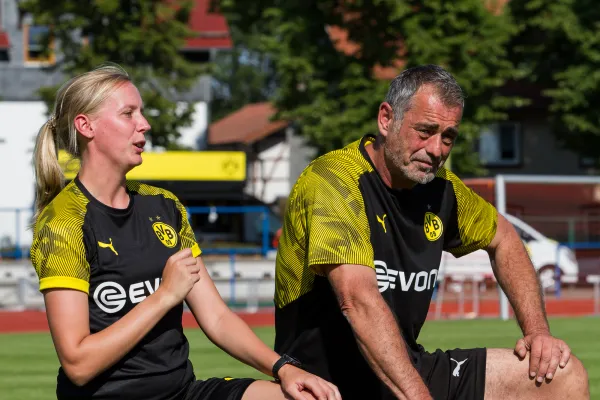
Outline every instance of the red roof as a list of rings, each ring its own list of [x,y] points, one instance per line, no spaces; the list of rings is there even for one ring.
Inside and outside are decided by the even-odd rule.
[[[288,121],[272,121],[272,117],[275,115],[276,111],[271,103],[260,103],[247,105],[235,112],[210,125],[208,136],[208,144],[244,143],[249,144],[261,139],[283,129],[288,125]]]
[[[8,35],[4,32],[0,31],[0,48],[5,49],[9,47],[9,40]]]
[[[228,48],[232,48],[232,42],[229,33],[228,25],[225,17],[220,14],[209,11],[211,0],[195,0],[195,4],[190,14],[190,18],[189,27],[195,32],[196,36],[187,40],[185,47],[189,49]]]

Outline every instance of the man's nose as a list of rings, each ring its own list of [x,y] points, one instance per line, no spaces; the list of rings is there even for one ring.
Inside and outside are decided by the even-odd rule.
[[[441,135],[432,135],[428,140],[425,149],[428,154],[433,158],[437,160],[441,158],[443,151],[443,144],[442,140]]]

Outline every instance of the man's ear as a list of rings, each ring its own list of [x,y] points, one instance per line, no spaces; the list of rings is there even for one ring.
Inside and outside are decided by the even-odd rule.
[[[77,131],[82,135],[88,139],[92,139],[95,135],[95,133],[91,123],[91,119],[87,115],[83,114],[78,114],[74,119],[74,124]]]
[[[386,102],[382,102],[379,108],[378,117],[378,125],[379,131],[382,136],[387,137],[388,133],[391,132],[393,124],[393,110],[390,104]]]

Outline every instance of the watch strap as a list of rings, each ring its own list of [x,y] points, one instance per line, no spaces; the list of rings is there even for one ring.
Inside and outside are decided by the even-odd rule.
[[[299,361],[292,357],[286,354],[283,354],[279,359],[279,360],[275,362],[272,369],[272,373],[275,380],[279,382],[280,380],[278,373],[279,371],[284,365],[289,364],[293,365],[299,368],[302,368],[302,364]]]

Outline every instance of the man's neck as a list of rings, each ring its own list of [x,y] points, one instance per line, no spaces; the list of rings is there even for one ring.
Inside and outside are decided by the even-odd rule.
[[[391,170],[386,162],[384,149],[383,147],[382,138],[379,134],[373,142],[364,146],[376,169],[386,186],[395,189],[409,189],[415,186],[414,182],[408,179],[399,172],[398,174],[392,174]]]

